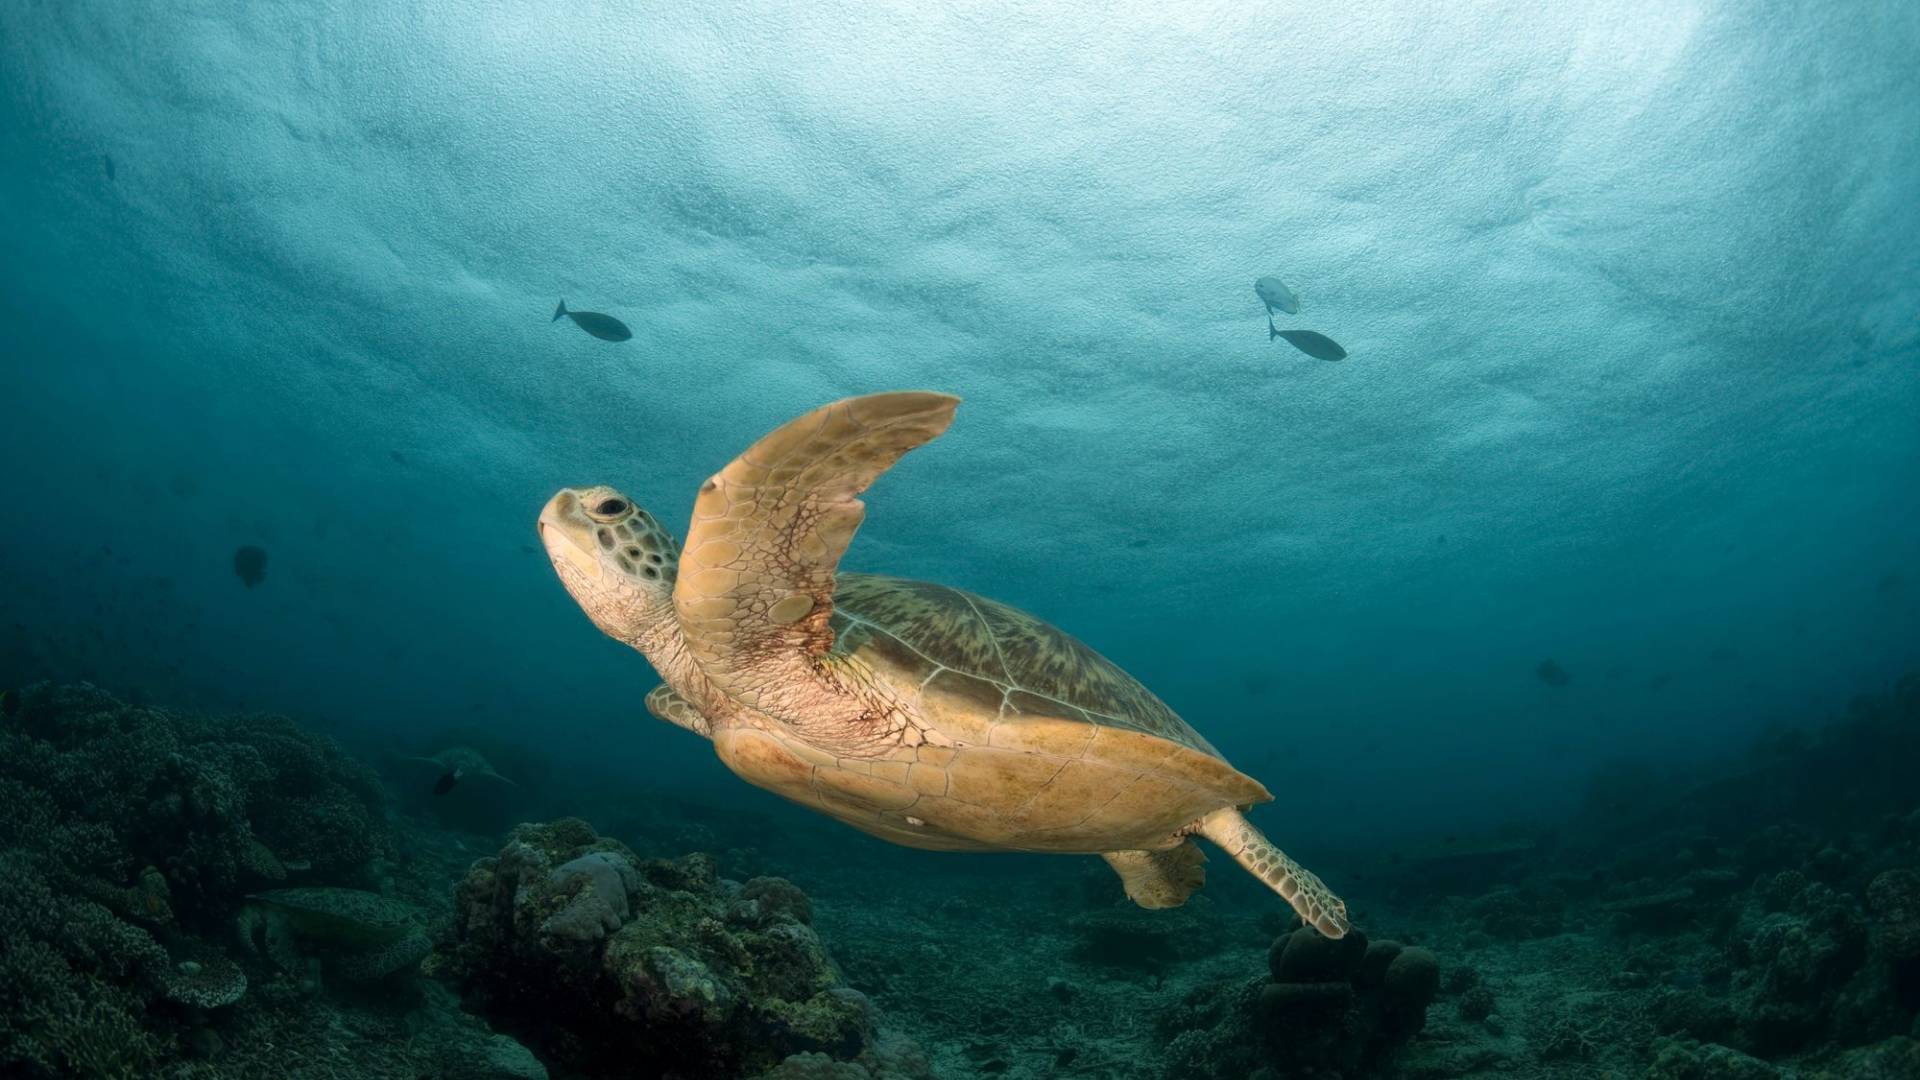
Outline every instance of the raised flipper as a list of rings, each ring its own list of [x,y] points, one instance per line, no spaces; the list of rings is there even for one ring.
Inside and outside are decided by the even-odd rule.
[[[824,658],[834,642],[830,624],[835,571],[865,513],[858,495],[905,453],[946,431],[959,399],[934,392],[898,392],[851,398],[821,407],[769,433],[704,484],[697,499],[674,590],[675,607],[688,649],[717,691],[791,726],[819,744],[857,745],[875,740],[886,723],[859,694],[849,694],[825,669]]]
[[[1181,906],[1205,881],[1205,854],[1190,840],[1185,840],[1176,847],[1165,851],[1128,850],[1103,853],[1103,857],[1121,877],[1126,895],[1142,908],[1157,909]]]
[[[646,696],[645,703],[648,711],[658,719],[674,724],[707,738],[712,738],[711,723],[697,708],[665,684],[657,687]]]
[[[1244,868],[1264,882],[1290,904],[1303,921],[1329,938],[1342,938],[1350,927],[1344,903],[1332,894],[1320,880],[1277,848],[1235,808],[1227,807],[1209,814],[1197,823],[1197,831],[1224,850]]]

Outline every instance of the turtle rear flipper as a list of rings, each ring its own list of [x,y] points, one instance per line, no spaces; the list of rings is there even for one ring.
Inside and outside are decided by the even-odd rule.
[[[1164,851],[1129,850],[1103,853],[1103,857],[1120,876],[1127,896],[1142,908],[1157,909],[1179,907],[1205,883],[1205,854],[1190,840],[1183,840],[1177,847]]]
[[[847,694],[825,674],[824,657],[833,646],[832,611],[836,568],[865,514],[858,495],[904,454],[940,435],[950,424],[959,399],[931,392],[894,392],[847,399],[818,408],[764,436],[703,485],[697,498],[674,589],[674,605],[687,648],[707,678],[722,694],[783,721],[815,742],[866,742],[877,723],[862,695]]]
[[[235,919],[233,926],[236,938],[245,951],[254,956],[264,955],[280,970],[290,973],[297,973],[302,969],[303,959],[285,917],[253,903],[242,907]]]
[[[1245,869],[1261,880],[1288,902],[1305,923],[1329,938],[1342,938],[1350,927],[1345,905],[1319,879],[1275,846],[1235,808],[1227,807],[1209,814],[1196,823],[1196,831],[1223,849]]]

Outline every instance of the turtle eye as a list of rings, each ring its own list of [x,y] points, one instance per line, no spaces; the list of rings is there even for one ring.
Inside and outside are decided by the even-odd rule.
[[[624,513],[627,509],[628,505],[625,500],[618,498],[608,498],[603,500],[595,506],[594,511],[597,515],[610,517]]]

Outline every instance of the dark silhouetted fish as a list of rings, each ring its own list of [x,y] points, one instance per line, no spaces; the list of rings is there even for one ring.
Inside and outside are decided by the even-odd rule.
[[[1313,331],[1297,330],[1281,331],[1273,330],[1269,337],[1282,337],[1299,350],[1315,358],[1330,361],[1343,360],[1348,354],[1340,345],[1323,335]]]
[[[632,335],[628,327],[618,319],[602,313],[582,311],[568,311],[562,298],[556,308],[552,322],[568,316],[586,332],[600,339],[614,342],[627,341]]]
[[[234,552],[233,561],[234,571],[247,588],[254,587],[264,580],[264,572],[268,554],[262,547],[247,545],[239,548]]]
[[[433,787],[432,792],[435,796],[442,796],[453,790],[463,774],[463,770],[457,767],[448,771],[439,777]]]
[[[1560,687],[1568,685],[1571,680],[1570,674],[1560,665],[1552,659],[1545,659],[1536,667],[1536,675],[1544,682],[1551,686]]]
[[[102,161],[106,177],[111,181],[116,180],[116,170],[114,162],[110,155],[103,155]]]
[[[410,465],[408,460],[398,449],[390,449],[390,459],[396,464],[403,466]]]

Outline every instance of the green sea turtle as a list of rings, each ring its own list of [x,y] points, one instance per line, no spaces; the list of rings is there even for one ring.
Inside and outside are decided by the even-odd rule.
[[[889,841],[918,848],[1101,854],[1119,873],[1127,894],[1143,907],[1176,907],[1204,882],[1204,856],[1191,837],[1205,836],[1282,896],[1317,931],[1337,938],[1349,929],[1344,904],[1244,819],[1241,809],[1272,799],[1264,785],[1241,773],[1151,692],[1079,641],[1026,613],[980,596],[931,583],[835,571],[865,513],[857,496],[902,455],[947,430],[959,399],[938,393],[904,392],[853,398],[821,407],[769,433],[701,486],[684,552],[651,516],[609,486],[560,490],[543,509],[538,532],[565,587],[602,631],[644,653],[664,680],[645,702],[657,717],[710,738],[722,763],[746,780]]]
[[[276,965],[289,972],[300,970],[309,955],[321,960],[329,972],[350,980],[374,980],[415,965],[432,949],[431,941],[420,925],[415,908],[375,893],[343,888],[311,887],[272,890],[250,895],[236,919],[236,931],[243,945],[253,952],[261,948]]]
[[[433,788],[434,795],[445,795],[460,781],[470,778],[518,786],[510,779],[497,773],[484,756],[474,749],[463,746],[456,746],[429,756],[409,756],[405,760],[435,766],[438,778]]]

